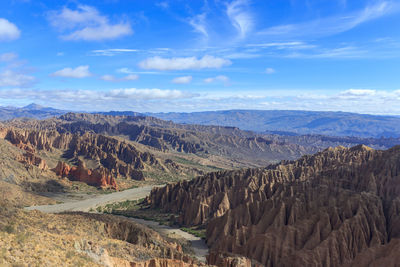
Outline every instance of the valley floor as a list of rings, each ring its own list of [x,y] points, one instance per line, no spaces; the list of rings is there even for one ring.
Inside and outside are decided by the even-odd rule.
[[[74,212],[79,211],[84,212],[95,211],[97,207],[103,206],[107,204],[129,200],[137,200],[142,199],[148,196],[153,188],[153,186],[145,186],[126,190],[103,195],[99,195],[83,200],[76,200],[73,195],[69,198],[63,194],[62,199],[66,202],[52,205],[45,205],[26,207],[25,210],[36,210],[47,213],[51,213]],[[172,235],[184,240],[190,244],[190,248],[193,252],[195,257],[202,262],[206,262],[206,256],[208,253],[208,247],[203,239],[181,230],[178,228],[165,225],[161,225],[157,222],[149,220],[134,218],[127,218],[139,224],[147,226],[154,230],[163,236],[168,237],[172,236]],[[54,195],[52,195],[57,199],[61,199]]]

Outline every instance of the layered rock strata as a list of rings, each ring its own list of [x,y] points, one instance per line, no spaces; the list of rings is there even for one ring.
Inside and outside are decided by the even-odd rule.
[[[142,181],[144,178],[142,171],[148,167],[163,168],[157,159],[151,153],[138,151],[133,145],[114,138],[91,133],[86,133],[82,135],[67,133],[60,133],[56,131],[47,131],[25,130],[8,129],[4,134],[4,138],[14,145],[21,149],[25,150],[29,157],[36,152],[36,149],[48,151],[59,150],[65,151],[64,157],[71,159],[82,156],[99,162],[100,165],[108,170],[114,177],[124,177]]]

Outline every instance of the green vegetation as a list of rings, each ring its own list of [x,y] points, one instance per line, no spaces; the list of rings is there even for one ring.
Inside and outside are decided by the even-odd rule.
[[[179,229],[181,229],[181,230],[191,234],[197,237],[204,239],[206,238],[206,230],[204,229],[200,229],[192,227],[189,228],[183,227]]]
[[[22,244],[26,242],[30,237],[33,234],[29,232],[21,232],[16,235],[16,240],[18,244]]]
[[[138,204],[144,201],[144,198],[137,200],[128,200],[121,202],[114,203],[108,204],[102,207],[97,208],[99,212],[101,212],[111,214],[119,214],[119,212],[130,210],[134,210],[136,209]],[[99,211],[99,208],[100,208],[101,211]]]
[[[97,212],[136,218],[141,219],[148,221],[153,221],[157,222],[161,225],[168,225],[170,226],[175,225],[176,214],[166,213],[162,212],[158,209],[150,209],[143,199],[137,200],[126,200],[126,201],[108,204],[104,206],[95,208]],[[182,227],[181,230],[191,234],[197,237],[205,239],[206,235],[206,230],[202,227]]]
[[[4,226],[2,230],[5,232],[7,232],[9,234],[15,233],[16,229],[15,231],[15,227],[14,223],[9,223],[8,225]]]
[[[157,209],[150,209],[148,205],[144,202],[144,198],[136,200],[128,200],[121,202],[112,203],[104,206],[98,207],[96,208],[96,212],[117,215],[141,219],[149,221],[155,221],[162,225],[173,225],[175,222],[175,214],[164,213]]]

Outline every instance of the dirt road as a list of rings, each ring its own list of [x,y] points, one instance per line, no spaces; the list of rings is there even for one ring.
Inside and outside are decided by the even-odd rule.
[[[91,208],[94,209],[98,206],[103,206],[108,203],[119,202],[127,200],[135,200],[143,198],[149,195],[153,186],[145,186],[143,187],[129,189],[124,191],[107,194],[98,196],[84,200],[67,202],[59,204],[53,205],[32,206],[25,209],[30,210],[38,210],[47,213],[56,213],[70,211],[81,211],[88,212]]]
[[[127,190],[94,197],[89,199],[67,202],[61,204],[36,206],[27,207],[26,210],[38,210],[47,213],[57,213],[71,211],[80,211],[87,212],[91,209],[95,210],[99,206],[103,206],[106,204],[128,200],[137,200],[145,197],[149,195],[153,186],[147,186]],[[142,220],[143,219],[127,218],[141,224],[145,225],[160,233],[161,235],[168,236],[168,234],[175,234],[189,241],[196,256],[200,261],[205,262],[206,260],[205,256],[208,254],[208,248],[204,240],[181,230],[180,229],[158,224],[158,222]]]

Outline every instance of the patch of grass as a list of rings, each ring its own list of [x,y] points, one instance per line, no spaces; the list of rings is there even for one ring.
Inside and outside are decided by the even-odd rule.
[[[184,227],[180,228],[181,230],[193,235],[200,238],[205,239],[206,237],[205,229],[201,229],[191,228]]]
[[[138,204],[143,202],[144,200],[144,198],[137,200],[127,200],[125,201],[108,204],[102,207],[102,211],[105,213],[114,214],[129,210],[135,210],[138,208]]]
[[[4,246],[2,249],[1,247],[0,254],[0,264],[2,259],[3,260],[4,260],[6,256],[7,250]]]
[[[73,250],[69,250],[68,252],[67,250],[66,257],[70,259],[71,258],[73,258],[76,254]]]
[[[21,232],[23,233],[18,233],[16,236],[16,240],[18,244],[22,245],[23,244],[29,239],[32,234],[29,232]]]
[[[2,230],[7,233],[10,234],[11,234],[15,233],[16,229],[15,231],[15,225],[12,221],[12,223],[7,224],[9,225],[4,226]]]

